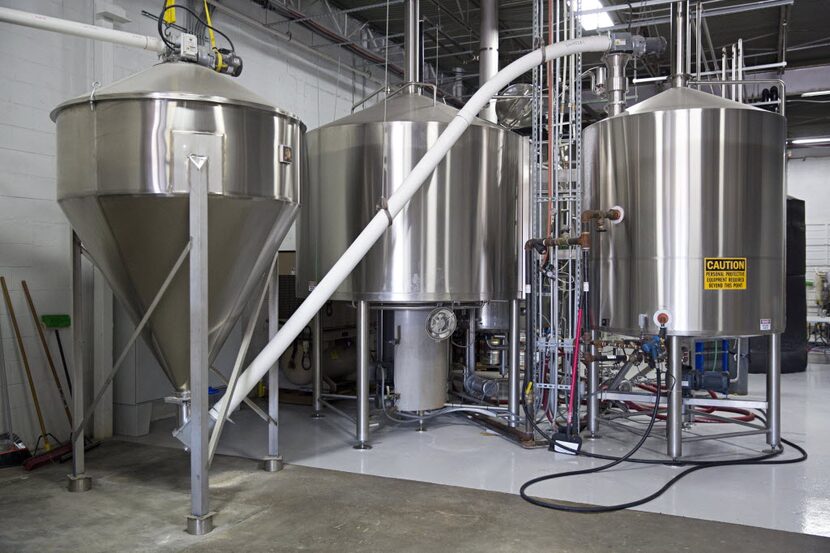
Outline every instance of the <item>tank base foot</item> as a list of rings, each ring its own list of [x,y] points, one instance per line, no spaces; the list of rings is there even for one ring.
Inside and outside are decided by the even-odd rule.
[[[359,442],[353,446],[353,449],[360,450],[371,450],[372,446],[366,442]]]
[[[84,474],[78,475],[67,475],[67,488],[69,492],[85,492],[92,489],[92,478]]]
[[[263,460],[262,465],[262,469],[267,472],[278,472],[284,469],[284,461],[282,456],[277,456],[275,457],[267,457]]]
[[[317,412],[313,412],[310,417],[313,419],[317,419],[324,418],[324,415],[319,411],[315,411]]]
[[[189,534],[199,536],[210,533],[214,529],[213,520],[215,513],[212,512],[202,516],[189,515],[187,518],[187,525],[186,530]]]

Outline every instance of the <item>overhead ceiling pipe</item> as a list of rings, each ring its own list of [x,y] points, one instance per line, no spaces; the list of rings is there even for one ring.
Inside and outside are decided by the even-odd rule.
[[[158,37],[148,36],[66,20],[8,8],[0,8],[0,21],[29,27],[37,29],[49,31],[138,48],[161,54],[167,50],[163,41]]]
[[[688,78],[687,67],[687,44],[688,6],[686,0],[681,0],[671,5],[671,67],[672,85],[675,87],[686,87]]]
[[[421,78],[420,69],[421,56],[420,25],[420,4],[419,0],[406,0],[405,4],[404,39],[405,62],[404,71],[404,82],[420,82]],[[415,87],[411,87],[410,91],[415,92]]]
[[[498,0],[481,0],[481,17],[479,63],[479,86],[482,86],[498,73],[499,67],[499,53]],[[490,100],[479,116],[484,119],[491,122],[497,122],[497,118],[494,100]]]

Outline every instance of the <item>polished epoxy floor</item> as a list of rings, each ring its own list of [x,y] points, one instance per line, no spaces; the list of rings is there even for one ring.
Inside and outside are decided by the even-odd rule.
[[[502,438],[456,418],[448,418],[420,433],[408,428],[384,426],[373,434],[371,451],[352,450],[353,423],[328,411],[325,419],[311,420],[308,407],[282,406],[281,447],[286,463],[515,494],[525,480],[544,474],[598,465],[603,462],[557,454],[542,450],[524,450]],[[639,508],[640,510],[803,533],[830,536],[830,436],[826,429],[830,414],[830,357],[813,354],[808,372],[782,376],[782,418],[785,437],[807,448],[811,458],[797,465],[714,468],[700,471],[682,480],[660,498]],[[623,465],[600,474],[545,483],[531,489],[535,496],[594,504],[622,503],[648,494],[683,469],[663,466]],[[220,453],[259,459],[265,454],[266,436],[265,424],[247,409],[235,415],[235,424],[227,425]],[[712,440],[684,444],[684,455],[699,459],[718,459],[757,455],[765,449],[764,436],[751,436],[724,441]],[[636,435],[604,427],[602,439],[585,443],[593,451],[621,455],[637,441]],[[137,440],[146,443],[177,446],[170,434],[172,419],[156,422],[150,435]],[[665,441],[653,437],[641,454],[655,456],[665,451]],[[751,375],[750,391],[754,397],[764,397],[764,375]],[[692,434],[741,429],[730,425],[697,425]],[[338,405],[347,410],[347,401]]]

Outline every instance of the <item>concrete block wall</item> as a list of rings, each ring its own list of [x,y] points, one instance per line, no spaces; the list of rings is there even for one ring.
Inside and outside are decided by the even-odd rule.
[[[56,201],[55,136],[49,113],[58,103],[89,91],[92,82],[119,79],[157,63],[155,54],[115,45],[109,54],[89,40],[0,23],[0,50],[7,61],[0,84],[0,272],[7,280],[49,432],[65,440],[70,430],[45,361],[21,289],[21,280],[27,280],[40,313],[70,313],[69,226]],[[352,104],[379,85],[347,72],[345,66],[356,63],[351,54],[333,46],[322,50],[341,59],[339,65],[323,60],[288,42],[223,15],[220,9],[213,23],[231,36],[246,65],[239,82],[280,107],[298,115],[311,129],[347,114]],[[98,25],[95,14],[108,4],[124,10],[131,21],[115,28],[156,36],[156,22],[140,13],[144,10],[156,14],[163,3],[159,0],[0,0],[1,6]],[[40,433],[5,305],[0,306],[0,321],[15,431],[32,446]],[[264,10],[249,0],[236,0],[222,3],[262,21]],[[319,45],[321,39],[294,25],[292,32],[296,42]],[[68,330],[63,337],[71,364],[71,342]],[[91,272],[85,280],[87,298],[91,298]],[[86,398],[91,397],[91,375],[87,380]],[[293,249],[293,232],[283,249]],[[50,344],[56,354],[54,335],[49,336]]]

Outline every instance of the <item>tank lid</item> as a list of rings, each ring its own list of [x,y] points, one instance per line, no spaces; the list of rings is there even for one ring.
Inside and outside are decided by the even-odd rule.
[[[760,111],[766,111],[752,106],[686,87],[675,87],[656,95],[628,108],[623,114],[635,114],[684,109],[740,109]]]
[[[326,128],[350,125],[359,125],[390,121],[429,122],[449,123],[457,116],[458,110],[443,103],[434,101],[432,97],[416,93],[404,93],[381,101],[365,109],[322,126],[319,128]],[[472,126],[490,127],[496,129],[505,130],[501,127],[477,117],[473,122]]]
[[[73,105],[90,102],[91,97],[96,101],[127,99],[164,99],[198,101],[213,103],[239,105],[281,114],[300,121],[295,115],[274,107],[266,100],[238,84],[230,77],[221,75],[210,69],[193,63],[181,62],[165,62],[153,66],[145,70],[83,95],[61,103],[49,114],[54,122],[61,110]]]

